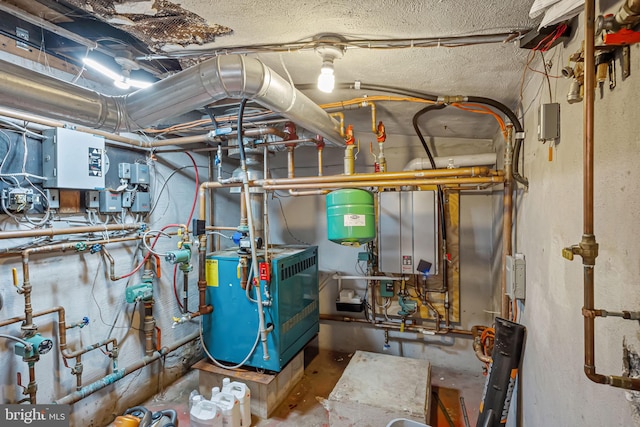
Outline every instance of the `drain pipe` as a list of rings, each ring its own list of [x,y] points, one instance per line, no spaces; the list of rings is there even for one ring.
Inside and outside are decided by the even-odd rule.
[[[615,387],[640,391],[640,378],[631,378],[597,373],[595,362],[595,318],[600,316],[605,318],[607,311],[595,309],[595,297],[594,269],[598,250],[598,245],[594,233],[594,126],[595,74],[595,0],[585,0],[585,65],[584,84],[585,90],[583,112],[584,116],[583,141],[583,234],[580,244],[563,249],[563,256],[571,261],[576,254],[582,257],[584,273],[583,281],[584,293],[584,303],[582,311],[584,319],[584,372],[589,379],[596,383],[609,385]]]

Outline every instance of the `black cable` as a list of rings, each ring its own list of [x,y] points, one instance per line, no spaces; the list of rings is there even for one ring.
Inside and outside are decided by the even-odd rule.
[[[437,185],[438,206],[438,210],[441,220],[441,227],[442,245],[444,250],[444,254],[442,261],[442,271],[443,289],[448,289],[448,260],[446,256],[447,252],[447,236],[445,212],[445,204],[444,193],[441,185]],[[430,111],[442,109],[446,107],[446,104],[435,104],[424,107],[413,116],[413,123],[414,129],[424,148],[434,171],[436,168],[435,159],[434,159],[423,135],[418,126],[418,120],[421,116]],[[418,288],[416,285],[416,292]]]
[[[432,169],[436,169],[435,161],[429,148],[422,134],[419,129],[418,123],[418,119],[423,115],[428,112],[434,110],[439,110],[445,108],[447,104],[435,104],[433,105],[429,105],[425,107],[416,113],[413,117],[412,123],[415,131],[420,140],[429,159]]]
[[[522,134],[524,130],[521,123],[513,111],[503,104],[495,100],[489,98],[472,96],[467,96],[467,102],[473,102],[488,105],[500,111],[506,115],[512,123],[517,134]],[[435,102],[438,102],[439,97],[434,95],[421,92],[408,90],[391,86],[366,84],[360,84],[358,89],[363,90],[372,90],[384,92],[393,93],[404,96],[416,97]],[[512,162],[513,166],[512,173],[513,178],[524,186],[528,188],[528,180],[520,175],[518,169],[521,146],[524,141],[524,137],[516,138],[513,153]],[[356,89],[355,85],[351,83],[337,85],[339,89]]]
[[[524,138],[522,136],[518,137],[518,134],[523,134],[524,130],[521,123],[513,111],[503,104],[493,99],[483,97],[467,96],[468,102],[471,102],[485,104],[493,107],[504,113],[509,119],[513,125],[516,132],[516,136],[512,160],[513,168],[512,173],[513,179],[522,184],[523,186],[528,187],[528,180],[520,175],[518,170],[519,166],[519,155],[522,143],[524,142]]]

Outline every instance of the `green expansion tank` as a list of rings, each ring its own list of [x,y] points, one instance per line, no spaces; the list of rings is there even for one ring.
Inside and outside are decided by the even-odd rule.
[[[359,189],[340,189],[327,194],[326,199],[328,234],[328,239],[336,243],[349,246],[357,246],[372,241],[375,237],[375,221],[374,198],[372,193],[368,191]]]

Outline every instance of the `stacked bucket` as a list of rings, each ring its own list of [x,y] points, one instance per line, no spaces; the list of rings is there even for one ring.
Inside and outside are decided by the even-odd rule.
[[[195,390],[191,393],[190,400],[190,423],[191,427],[251,427],[250,391],[246,384],[235,381],[231,382],[229,378],[223,378],[222,390],[218,387],[213,387],[210,400],[207,400]]]

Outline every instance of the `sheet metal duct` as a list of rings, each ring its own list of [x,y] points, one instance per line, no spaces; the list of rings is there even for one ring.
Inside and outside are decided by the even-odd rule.
[[[227,55],[213,58],[156,83],[149,87],[123,96],[109,96],[47,76],[5,61],[0,61],[0,105],[10,108],[111,132],[140,130],[163,119],[180,115],[221,99],[232,98],[249,98],[334,143],[341,145],[344,141],[339,132],[339,123],[287,81],[257,59],[236,55]]]

